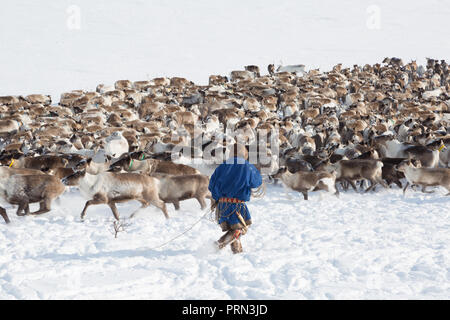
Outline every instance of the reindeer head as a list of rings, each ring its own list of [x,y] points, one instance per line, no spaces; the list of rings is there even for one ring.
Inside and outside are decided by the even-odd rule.
[[[135,151],[130,154],[130,157],[136,160],[140,160],[141,161],[146,159],[146,155],[144,151]]]
[[[106,171],[113,172],[118,172],[122,170],[128,170],[132,165],[133,159],[135,159],[129,155],[131,154],[123,154],[118,160],[111,164],[108,170]]]
[[[420,160],[413,159],[410,157],[406,160],[403,161],[399,164],[393,167],[398,171],[401,172],[405,172],[408,167],[411,168],[421,168],[421,164]]]
[[[283,174],[287,172],[287,167],[280,167],[278,171],[274,174],[273,175],[269,175],[269,179],[272,181],[274,179],[279,179],[281,178]]]
[[[84,159],[77,163],[74,168],[76,170],[86,170],[90,165],[92,161],[92,158],[86,158],[88,159]]]
[[[81,171],[77,171],[72,174],[68,176],[63,178],[61,181],[64,185],[69,186],[75,186],[79,185],[80,180],[85,176],[86,172],[86,170],[79,170]]]

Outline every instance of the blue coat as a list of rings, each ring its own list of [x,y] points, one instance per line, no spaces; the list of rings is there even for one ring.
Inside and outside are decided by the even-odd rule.
[[[216,201],[223,197],[230,198],[235,198],[244,201],[250,201],[251,189],[259,187],[262,183],[262,178],[256,167],[244,159],[235,157],[235,158],[227,160],[216,169],[210,179],[209,189],[213,197]],[[225,221],[232,225],[239,223],[238,217],[234,213],[237,209],[246,221],[251,219],[251,217],[246,204],[223,203],[219,203],[218,207],[220,215],[219,218],[219,224]]]

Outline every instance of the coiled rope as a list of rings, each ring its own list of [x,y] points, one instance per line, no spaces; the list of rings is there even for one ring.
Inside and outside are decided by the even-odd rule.
[[[252,197],[255,198],[263,198],[265,196],[266,192],[266,185],[264,181],[258,188],[254,189],[252,189],[251,194]]]

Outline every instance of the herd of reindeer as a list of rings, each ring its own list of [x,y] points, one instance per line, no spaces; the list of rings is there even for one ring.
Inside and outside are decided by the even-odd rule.
[[[381,63],[345,68],[339,63],[330,71],[306,70],[303,65],[279,66],[269,65],[265,75],[261,75],[259,67],[251,65],[225,76],[210,75],[208,85],[199,85],[180,77],[160,78],[144,81],[119,80],[112,86],[101,84],[93,91],[76,90],[62,94],[58,103],[52,103],[50,95],[0,96],[0,198],[6,203],[18,206],[17,215],[40,214],[50,211],[52,202],[69,187],[78,188],[87,201],[80,215],[83,220],[90,205],[107,204],[118,221],[120,217],[115,203],[136,200],[144,206],[155,205],[168,218],[166,203],[171,203],[179,210],[181,200],[197,199],[203,210],[207,207],[209,177],[220,162],[214,159],[226,159],[237,140],[268,158],[268,162],[255,164],[269,182],[280,181],[287,187],[302,193],[306,201],[310,191],[322,190],[336,194],[351,187],[356,191],[375,192],[378,185],[387,188],[421,187],[421,192],[435,192],[428,187],[444,187],[450,195],[450,80],[448,64],[443,60],[428,59],[425,67],[414,62],[404,64],[400,58],[387,58]],[[189,157],[174,159],[173,150],[181,145],[191,150]],[[269,140],[259,141],[257,135],[264,131],[272,133]],[[29,203],[39,203],[39,210],[30,213]],[[0,212],[6,223],[10,222],[5,209],[0,206]],[[271,152],[276,143],[278,152]]]

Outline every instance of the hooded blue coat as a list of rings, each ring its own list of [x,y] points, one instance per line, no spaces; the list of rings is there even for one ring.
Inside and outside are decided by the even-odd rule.
[[[213,197],[216,201],[223,197],[228,198],[235,198],[244,201],[250,201],[251,189],[259,187],[262,183],[262,178],[255,166],[242,158],[235,157],[228,160],[219,166],[214,172],[210,179],[209,189]],[[245,204],[225,203],[218,203],[219,219],[218,223],[227,222],[231,226],[241,223],[234,212],[238,211],[245,221],[252,219],[247,207]]]

